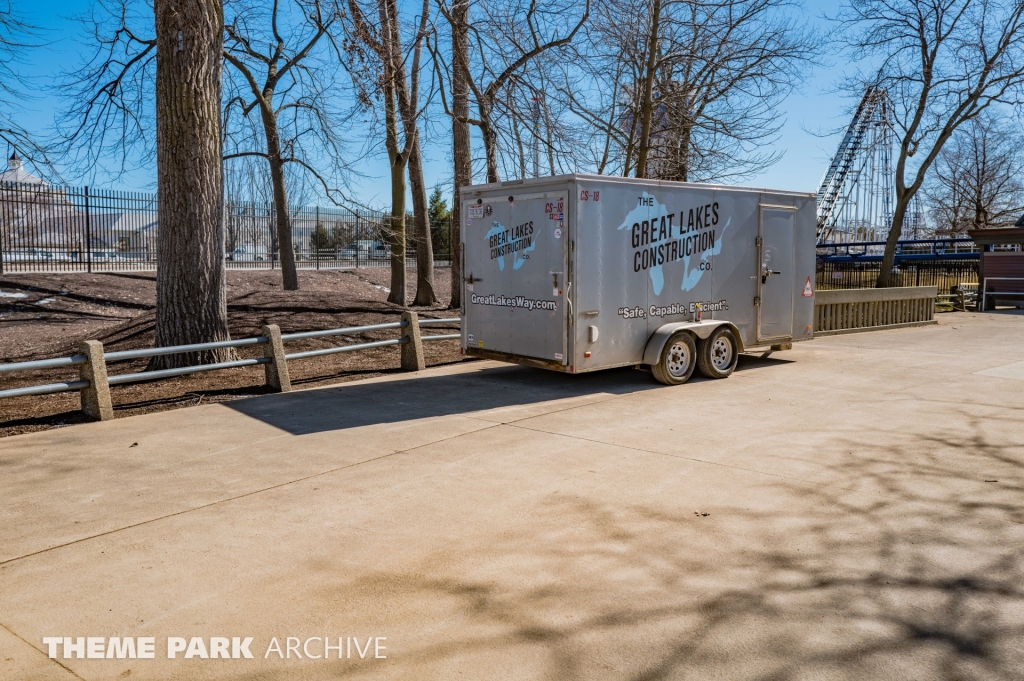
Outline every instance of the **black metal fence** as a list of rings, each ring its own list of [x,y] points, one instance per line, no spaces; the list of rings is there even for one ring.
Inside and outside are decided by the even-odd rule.
[[[963,284],[978,284],[979,248],[969,239],[898,241],[894,267],[890,274],[890,286],[937,286],[942,294],[949,292],[951,287]],[[855,242],[839,244],[819,244],[816,268],[816,288],[820,290],[870,288],[875,287],[880,271],[885,242]]]
[[[152,270],[156,268],[158,224],[156,194],[32,184],[0,184],[0,273],[15,272]],[[293,249],[297,266],[304,269],[328,269],[390,266],[390,220],[388,214],[371,211],[354,211],[332,207],[300,207],[289,211]],[[274,269],[280,266],[280,249],[273,206],[227,201],[225,208],[225,262],[229,269]],[[451,224],[446,220],[430,226],[436,267],[450,264]],[[407,216],[407,266],[415,266],[416,243],[412,216]]]

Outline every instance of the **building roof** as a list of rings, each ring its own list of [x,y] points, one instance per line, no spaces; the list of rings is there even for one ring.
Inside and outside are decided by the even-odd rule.
[[[31,174],[24,170],[22,161],[15,150],[8,160],[8,166],[7,170],[0,174],[0,182],[26,184],[46,184],[43,180]]]
[[[976,230],[968,230],[967,234],[976,244],[981,245],[1024,244],[1024,228],[1016,227],[1014,228],[980,229]]]

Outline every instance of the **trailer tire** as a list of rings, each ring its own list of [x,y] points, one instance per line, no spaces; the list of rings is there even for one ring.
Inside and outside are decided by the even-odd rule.
[[[691,376],[697,364],[697,349],[692,335],[685,331],[678,331],[670,337],[663,348],[661,357],[657,363],[651,367],[654,378],[665,385],[679,385],[685,383]]]
[[[698,359],[697,364],[701,374],[709,378],[716,379],[726,378],[735,370],[738,360],[738,345],[735,334],[729,326],[721,326],[713,331],[707,338],[699,342],[697,353]]]

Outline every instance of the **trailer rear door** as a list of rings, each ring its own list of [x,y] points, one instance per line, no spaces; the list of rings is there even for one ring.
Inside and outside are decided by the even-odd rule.
[[[795,272],[795,251],[794,230],[795,209],[783,206],[762,206],[760,220],[759,271],[757,277],[760,302],[758,317],[758,341],[791,340],[793,331],[793,311]]]
[[[471,200],[464,203],[462,214],[470,217],[463,231],[467,347],[484,349],[567,364],[566,337],[566,236],[567,191],[559,191],[486,198],[481,203]]]

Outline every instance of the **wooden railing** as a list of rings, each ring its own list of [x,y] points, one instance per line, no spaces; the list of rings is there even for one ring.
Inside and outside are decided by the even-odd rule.
[[[815,293],[815,335],[819,336],[935,324],[934,315],[937,291],[935,286],[901,287],[877,289],[820,290]]]

